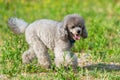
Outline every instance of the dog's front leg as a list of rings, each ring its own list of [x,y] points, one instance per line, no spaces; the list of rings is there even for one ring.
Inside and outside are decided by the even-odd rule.
[[[49,57],[48,51],[46,45],[44,45],[42,41],[37,37],[34,36],[32,39],[33,45],[32,46],[38,60],[38,62],[41,66],[42,67],[48,69],[46,68],[50,68],[51,64],[50,55]]]
[[[61,67],[62,66],[66,67],[71,66],[75,69],[76,68],[78,64],[76,55],[71,52],[72,51],[60,49],[60,47],[57,48],[56,47],[54,51],[55,55],[55,63],[57,67]]]

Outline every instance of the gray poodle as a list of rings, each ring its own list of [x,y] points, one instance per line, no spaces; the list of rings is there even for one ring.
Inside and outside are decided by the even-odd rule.
[[[74,68],[76,68],[78,63],[77,64],[77,59],[76,55],[71,52],[71,49],[75,41],[75,40],[79,40],[81,37],[86,38],[88,34],[87,33],[86,26],[85,28],[85,23],[83,18],[77,14],[71,14],[64,17],[63,21],[60,22],[52,20],[44,19],[38,20],[30,24],[20,19],[16,18],[11,18],[8,20],[8,24],[14,33],[20,34],[25,32],[25,36],[26,40],[29,45],[29,49],[23,53],[22,58],[23,63],[28,63],[37,56],[38,62],[41,66],[42,67],[46,68],[50,68],[51,64],[51,62],[50,57],[48,53],[48,49],[54,51],[55,58],[54,60],[57,67],[60,67],[62,65],[66,67],[69,65],[73,67]]]

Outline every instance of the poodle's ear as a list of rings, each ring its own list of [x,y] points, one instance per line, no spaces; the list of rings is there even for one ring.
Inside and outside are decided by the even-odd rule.
[[[63,22],[58,28],[58,37],[63,40],[66,40],[68,37],[68,33],[66,27],[67,29],[66,24],[65,26]]]
[[[82,28],[82,34],[80,35],[84,38],[87,38],[88,34],[88,33],[85,26]]]

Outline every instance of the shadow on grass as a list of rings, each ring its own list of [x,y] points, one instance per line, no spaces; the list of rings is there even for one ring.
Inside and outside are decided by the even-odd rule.
[[[85,68],[89,69],[87,70],[92,70],[96,69],[100,70],[113,71],[120,71],[120,64],[109,64],[103,63],[99,63],[97,64],[93,64],[86,66],[82,67]]]

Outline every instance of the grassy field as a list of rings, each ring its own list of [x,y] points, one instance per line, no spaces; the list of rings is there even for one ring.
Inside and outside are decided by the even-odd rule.
[[[7,80],[120,80],[120,1],[118,0],[63,0],[11,0],[0,0],[0,79]],[[65,15],[69,14],[73,14],[71,13],[75,13],[79,14],[85,18],[86,24],[88,32],[88,38],[84,40],[85,39],[81,39],[81,40],[76,42],[74,47],[72,51],[77,53],[78,56],[81,57],[81,54],[89,54],[90,58],[86,61],[84,65],[83,67],[79,67],[77,68],[77,72],[73,72],[72,69],[70,69],[66,71],[62,68],[61,69],[57,69],[53,64],[52,68],[49,70],[47,70],[40,68],[35,59],[32,63],[26,65],[22,63],[21,59],[21,55],[28,47],[23,34],[19,35],[17,35],[11,32],[7,25],[7,21],[9,17],[16,17],[21,18],[30,23],[34,21],[35,20],[44,18],[56,20],[61,21]],[[52,61],[54,57],[53,54],[50,54],[52,59]],[[89,64],[90,65],[86,65],[86,62]]]

